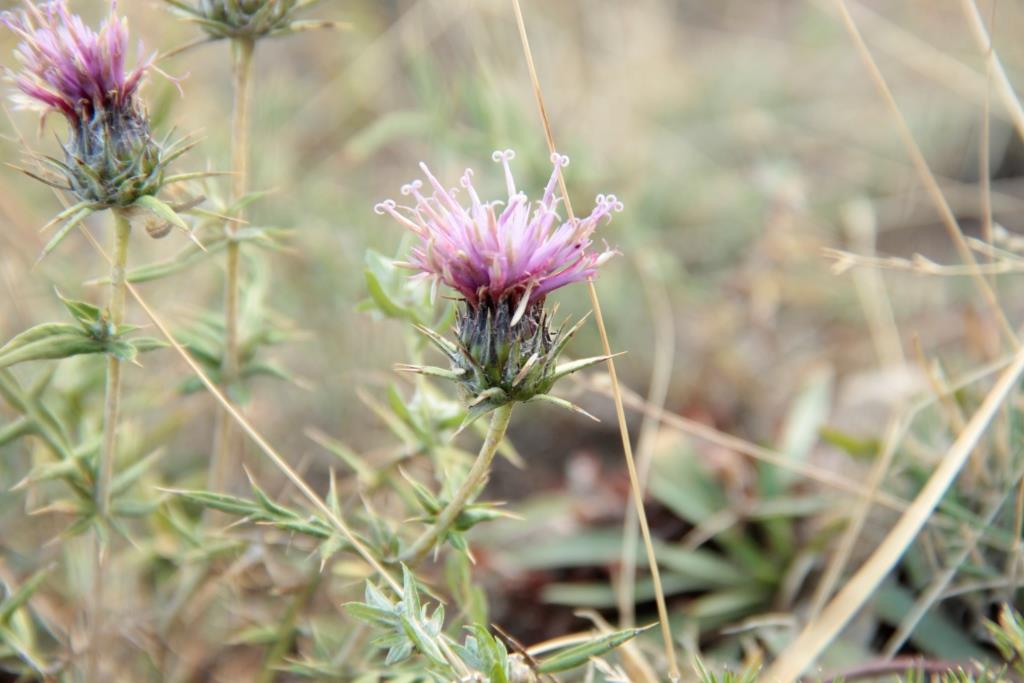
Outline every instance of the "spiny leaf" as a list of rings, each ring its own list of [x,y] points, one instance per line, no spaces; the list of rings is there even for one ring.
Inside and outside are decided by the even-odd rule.
[[[585,416],[596,422],[601,422],[598,418],[586,411],[582,408],[564,399],[546,394],[540,394],[531,398],[526,402],[531,403],[536,402],[543,403],[547,403]]]
[[[423,366],[400,363],[396,363],[393,368],[398,372],[409,372],[436,377],[452,381],[457,381],[461,376],[465,374],[465,370],[461,368],[454,370],[449,370],[433,366]]]
[[[539,662],[537,671],[541,673],[553,673],[565,671],[575,668],[587,663],[591,658],[601,656],[638,635],[654,625],[645,627],[626,629],[605,635],[569,648]]]
[[[81,209],[72,215],[70,219],[65,223],[44,247],[42,252],[38,258],[37,263],[51,253],[75,227],[79,225],[83,220],[95,211],[90,205]]]
[[[40,569],[28,579],[16,590],[7,597],[0,604],[0,624],[7,625],[15,612],[26,604],[52,570],[53,566]]]
[[[442,653],[436,641],[436,637],[428,632],[418,618],[412,618],[408,615],[403,614],[401,617],[401,623],[405,633],[414,644],[419,651],[430,659],[437,663],[442,664],[446,663]]]
[[[44,232],[51,227],[85,209],[89,209],[91,211],[95,211],[97,207],[90,202],[83,201],[68,207],[59,213],[39,230],[40,233]]]
[[[256,514],[261,511],[260,507],[247,499],[220,493],[197,490],[183,490],[167,489],[166,491],[177,495],[200,506],[241,516],[248,516]]]
[[[399,620],[398,616],[391,611],[372,606],[364,603],[349,603],[344,605],[345,610],[353,617],[373,624],[391,627],[397,624]]]
[[[552,377],[552,381],[556,381],[561,378],[597,364],[604,362],[612,358],[622,355],[622,353],[608,355],[596,356],[559,364],[556,367]]]
[[[417,317],[412,310],[396,302],[390,297],[381,284],[376,275],[369,268],[365,268],[364,273],[369,295],[382,313],[389,317],[401,320],[406,320],[414,322],[418,321]]]
[[[24,417],[19,417],[0,428],[0,447],[1,447],[33,432],[33,426],[31,421]]]
[[[55,290],[56,294],[70,314],[88,331],[90,326],[100,321],[103,316],[101,308],[89,303],[67,298],[59,290]]]
[[[105,351],[105,344],[94,339],[81,329],[73,325],[57,323],[45,323],[34,327],[16,336],[0,349],[0,368],[5,368],[18,363],[36,360],[45,360],[60,359],[82,354],[99,353]]]
[[[192,232],[189,226],[173,208],[161,200],[151,195],[145,195],[136,199],[135,204],[149,210],[156,216],[181,229],[188,234],[192,236]]]

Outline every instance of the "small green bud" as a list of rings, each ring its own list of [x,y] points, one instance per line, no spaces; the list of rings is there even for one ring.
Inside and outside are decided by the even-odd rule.
[[[207,32],[218,38],[242,38],[255,39],[273,32],[287,29],[299,4],[297,0],[200,0],[196,9],[207,21],[203,25]]]

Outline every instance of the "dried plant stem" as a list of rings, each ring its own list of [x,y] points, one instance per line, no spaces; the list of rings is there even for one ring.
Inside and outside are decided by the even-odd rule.
[[[509,425],[513,404],[509,403],[496,409],[492,414],[490,426],[477,457],[465,479],[438,517],[436,523],[419,537],[403,554],[402,559],[414,564],[422,560],[440,539],[446,534],[478,489],[486,479],[495,455]]]
[[[961,259],[969,268],[977,269],[978,265],[955,216],[925,158],[883,75],[873,57],[843,0],[834,0],[841,20],[852,40],[879,93],[896,121],[899,136]],[[1002,332],[1013,348],[1020,347],[1020,342],[1005,315],[988,280],[979,272],[972,272],[971,276]]]
[[[993,43],[975,0],[962,0],[962,9],[978,45],[985,54],[987,67],[994,78],[997,92],[1002,103],[1006,108],[1019,135],[1024,139],[1024,107],[1014,90],[1000,59],[993,48]]]
[[[878,455],[869,475],[867,486],[869,495],[858,501],[836,549],[830,558],[822,577],[819,581],[814,593],[807,620],[814,620],[821,612],[846,568],[847,563],[852,553],[869,514],[874,506],[877,494],[888,472],[906,427],[906,419],[901,408],[897,408],[890,420]]]
[[[668,394],[675,352],[675,323],[669,294],[665,285],[651,274],[654,265],[650,257],[637,260],[637,272],[645,291],[654,332],[654,348],[649,387],[646,404],[663,410]],[[635,585],[637,558],[636,552],[639,541],[639,528],[635,506],[629,506],[625,514],[620,573],[618,579],[617,597],[620,628],[632,628],[635,624]],[[654,454],[654,447],[660,428],[658,417],[651,412],[644,413],[637,442],[637,465],[642,486],[646,486]]]
[[[109,516],[111,504],[111,486],[117,450],[117,432],[120,407],[121,379],[121,360],[108,353],[107,359],[102,449],[97,469],[97,478],[94,501],[100,524],[104,523]],[[106,550],[103,538],[97,529],[94,539],[93,589],[90,598],[91,607],[87,681],[96,681],[99,677],[99,656],[102,639],[104,618],[104,588],[107,582],[104,573]],[[115,329],[123,324],[125,305],[127,253],[131,227],[128,217],[121,210],[114,210],[114,243],[110,274],[109,322]]]
[[[1024,349],[1018,350],[1011,365],[1004,370],[964,429],[944,456],[919,494],[876,549],[817,618],[811,621],[765,673],[762,680],[778,683],[792,683],[803,673],[865,603],[896,564],[925,524],[977,445],[1002,403],[1015,388],[1024,370]]]
[[[232,170],[233,176],[231,203],[235,205],[248,193],[250,145],[250,114],[252,95],[252,63],[255,44],[252,39],[234,39],[231,43],[233,60],[234,100],[231,136]],[[237,380],[240,368],[239,347],[239,296],[240,244],[233,238],[238,226],[237,221],[226,221],[225,228],[227,233],[226,264],[224,299],[225,325],[221,385],[228,388]],[[214,449],[209,472],[209,489],[218,490],[223,486],[232,455],[235,450],[233,422],[225,411],[220,411],[216,425]],[[238,208],[234,218],[243,218],[243,208]]]
[[[660,574],[643,503],[643,493],[633,455],[617,374],[597,292],[592,280],[588,280],[589,295],[604,353],[608,358],[607,365],[611,383],[618,424],[631,485],[631,491],[645,547],[653,582],[660,624],[668,667],[668,678],[675,682],[681,679],[674,647]],[[549,151],[553,154],[557,151],[529,41],[519,0],[511,0],[518,30],[535,98]],[[558,183],[570,222],[575,220],[562,171],[558,167]]]

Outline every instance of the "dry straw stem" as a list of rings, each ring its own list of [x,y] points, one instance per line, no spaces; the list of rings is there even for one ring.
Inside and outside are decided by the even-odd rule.
[[[987,86],[995,77],[999,93],[1007,109],[1011,112],[1019,134],[1024,139],[1024,110],[995,51],[992,36],[985,26],[976,3],[972,0],[963,0],[962,5],[976,39],[986,58],[986,68]],[[983,199],[983,234],[988,243],[992,244],[992,213],[991,200],[985,201],[985,194],[990,187],[989,148],[989,89],[986,88],[985,108],[982,123],[980,154],[980,174]],[[1024,479],[1019,485],[1015,511],[1014,538],[1019,539],[1015,550],[1007,560],[1007,573],[1013,580],[1011,585],[1015,585],[1020,572],[1024,565],[1024,539],[1021,532],[1024,527]],[[995,4],[993,1],[992,16],[989,24],[994,25]],[[1012,587],[1007,600],[1012,601]],[[1003,452],[1004,460],[1008,459]]]
[[[997,257],[1002,256],[1002,260],[973,266],[967,265],[949,265],[937,263],[920,254],[915,254],[910,258],[869,256],[829,247],[822,248],[821,253],[823,257],[834,261],[832,268],[833,274],[842,274],[856,267],[863,267],[911,272],[921,275],[951,277],[1011,274],[1024,272],[1024,260],[1012,254],[1002,254],[1001,250],[981,248],[983,243],[976,240],[970,240],[973,246],[977,247],[989,256]]]
[[[832,594],[835,586],[843,573],[882,484],[888,472],[907,424],[906,420],[898,415],[903,412],[898,408],[890,419],[880,451],[868,478],[868,495],[860,500],[857,508],[845,529],[843,535],[824,572],[815,590],[808,618],[809,622],[815,620]]]
[[[664,284],[651,274],[653,270],[653,254],[642,253],[636,261],[636,270],[646,295],[654,332],[653,356],[648,394],[646,404],[663,410],[667,398],[675,355],[675,320],[668,291]],[[635,585],[638,536],[639,531],[635,505],[627,507],[624,523],[624,534],[617,593],[620,628],[629,628],[635,626]],[[642,488],[646,487],[658,432],[658,420],[653,413],[644,413],[638,439],[637,456],[638,472]]]
[[[862,269],[853,274],[857,296],[867,322],[879,365],[883,367],[902,365],[905,361],[904,353],[890,298],[882,274],[874,269]],[[872,256],[876,254],[877,234],[877,218],[873,204],[865,198],[859,198],[843,206],[842,221],[846,235],[857,252]]]
[[[631,485],[632,495],[645,546],[653,583],[666,658],[668,663],[668,678],[673,681],[681,680],[657,561],[643,504],[643,493],[634,459],[613,357],[596,288],[592,280],[588,280],[589,295],[604,353],[608,358],[607,363],[620,434]],[[519,0],[511,1],[524,54],[549,151],[554,155],[557,151],[529,41]],[[557,168],[559,186],[570,222],[575,220],[561,167]]]
[[[975,70],[952,56],[944,52],[867,6],[854,0],[848,0],[848,5],[867,30],[877,37],[883,50],[914,70],[947,89],[979,103],[984,99],[986,87],[984,77]],[[815,4],[827,10],[830,0],[815,0]]]
[[[997,91],[1001,101],[1008,111],[1019,134],[1024,140],[1024,109],[1012,86],[1000,59],[994,50],[992,41],[976,3],[974,0],[962,0],[962,8],[980,49],[986,56],[987,67],[994,78]]]
[[[1010,366],[1005,369],[959,436],[944,456],[924,487],[879,546],[817,618],[808,623],[799,635],[765,673],[764,680],[774,683],[791,683],[801,675],[871,596],[895,565],[929,518],[981,439],[988,425],[1024,372],[1024,350],[1018,350]]]
[[[909,156],[937,210],[961,258],[968,266],[977,267],[977,263],[954,215],[924,157],[885,79],[873,58],[843,0],[834,0],[841,19],[879,92],[896,121],[899,134]],[[988,280],[979,272],[974,272],[971,276],[999,325],[1002,332],[1015,348],[1019,346],[1019,342],[997,300]]]

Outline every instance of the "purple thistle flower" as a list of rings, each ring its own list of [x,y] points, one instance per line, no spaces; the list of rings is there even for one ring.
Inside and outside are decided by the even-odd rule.
[[[65,162],[49,158],[45,161],[64,178],[40,177],[44,182],[74,193],[81,201],[95,208],[129,207],[141,197],[154,195],[162,188],[165,168],[182,151],[169,148],[166,153],[151,135],[149,121],[138,95],[143,76],[153,66],[153,54],[128,71],[126,67],[127,23],[116,14],[117,0],[111,0],[109,15],[96,32],[68,10],[66,0],[53,0],[44,4],[25,0],[25,10],[0,14],[0,21],[22,39],[14,53],[22,68],[12,76],[28,105],[46,112],[59,111],[69,123],[69,142],[64,146]]]
[[[415,207],[404,207],[389,199],[374,208],[378,214],[388,213],[420,238],[412,248],[410,261],[396,264],[418,272],[414,276],[445,284],[461,294],[464,301],[456,313],[454,343],[425,327],[419,328],[450,361],[450,369],[404,365],[402,369],[457,381],[468,400],[467,422],[510,402],[545,401],[578,410],[567,402],[547,395],[557,379],[605,360],[599,357],[558,364],[560,354],[583,321],[569,328],[554,325],[544,305],[545,296],[560,287],[592,277],[600,266],[615,254],[615,250],[591,251],[591,236],[602,221],[623,208],[615,195],[598,195],[595,207],[587,217],[563,221],[558,214],[555,190],[561,168],[568,164],[568,157],[552,154],[553,171],[542,196],[533,207],[525,194],[517,191],[509,164],[515,153],[509,150],[492,155],[504,168],[509,200],[482,202],[473,186],[471,170],[467,169],[460,181],[469,196],[468,208],[456,200],[457,190],[446,190],[423,163],[421,167],[434,191],[429,196],[422,194],[422,180],[402,186],[401,193],[415,198]]]
[[[508,201],[482,202],[472,184],[472,169],[467,169],[459,182],[469,195],[470,204],[467,208],[456,200],[456,190],[446,190],[424,163],[419,164],[434,190],[430,196],[422,194],[423,181],[417,180],[402,187],[401,192],[416,199],[413,207],[398,206],[392,199],[375,206],[377,214],[389,214],[420,237],[420,242],[412,249],[410,261],[399,265],[420,272],[414,277],[429,278],[445,284],[460,293],[471,307],[509,305],[515,309],[525,295],[527,305],[542,301],[547,294],[570,283],[586,280],[595,274],[599,266],[615,254],[615,250],[589,251],[592,234],[602,220],[623,207],[614,195],[598,195],[595,207],[587,217],[563,222],[558,214],[555,193],[559,170],[569,163],[568,157],[555,153],[551,158],[554,168],[541,199],[532,207],[526,195],[517,191],[509,164],[514,151],[494,152],[493,159],[504,167],[508,193]]]
[[[97,32],[86,25],[79,16],[70,13],[65,0],[54,0],[41,6],[26,0],[26,9],[19,12],[7,12],[2,15],[2,22],[22,39],[15,54],[23,69],[14,76],[15,84],[29,100],[46,111],[55,110],[61,112],[74,124],[91,119],[100,112],[133,112],[136,108],[135,97],[146,70],[152,66],[153,56],[146,58],[131,71],[126,71],[125,64],[128,33],[126,21],[116,15],[116,0],[112,1],[110,13]]]

